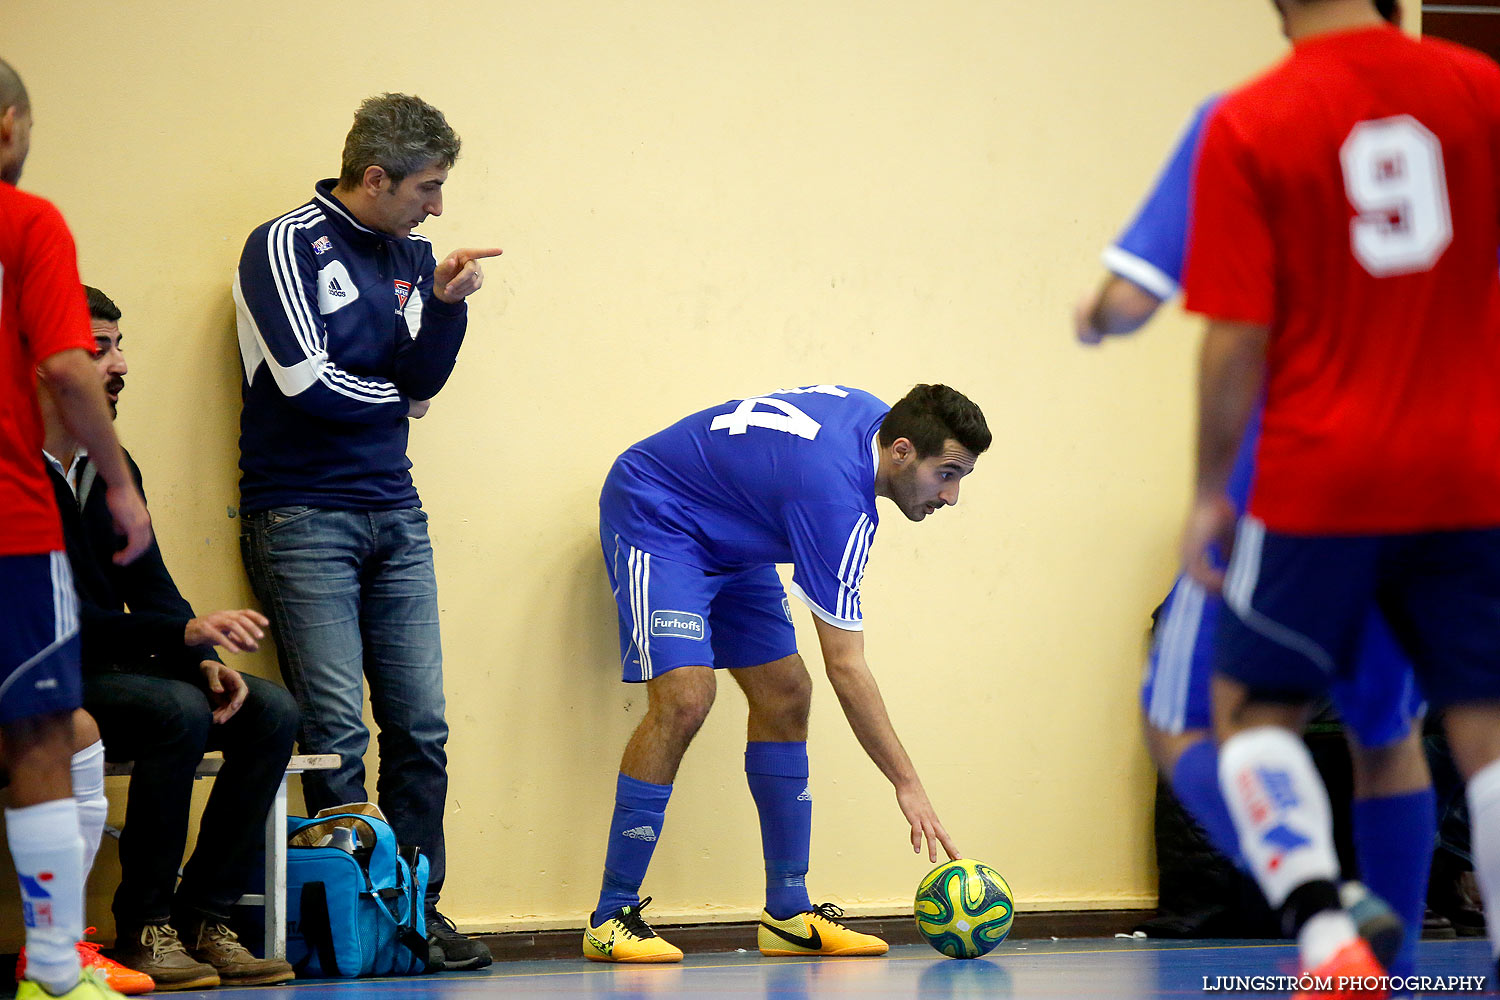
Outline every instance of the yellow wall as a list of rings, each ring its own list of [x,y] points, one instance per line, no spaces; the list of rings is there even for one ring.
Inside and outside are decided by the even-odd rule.
[[[444,110],[466,143],[447,189],[447,214],[424,227],[438,248],[499,244],[453,380],[412,434],[411,454],[436,543],[452,726],[447,911],[465,928],[575,927],[596,893],[618,754],[644,706],[644,691],[618,684],[614,616],[594,533],[596,490],[614,454],[692,408],[782,385],[838,380],[895,399],[915,381],[950,381],[983,405],[997,437],[955,510],[914,526],[889,507],[867,580],[868,652],[898,728],[959,847],[1004,872],[1025,908],[1148,906],[1154,900],[1149,769],[1136,736],[1135,694],[1146,614],[1168,586],[1187,479],[1193,327],[1173,309],[1140,341],[1090,354],[1072,344],[1067,321],[1074,299],[1097,278],[1097,252],[1125,219],[1197,101],[1275,57],[1282,44],[1265,3],[1248,0],[934,0],[485,2],[425,8],[399,3],[10,1],[2,51],[30,84],[37,124],[24,186],[57,201],[77,233],[84,277],[117,298],[132,366],[118,427],[144,469],[160,537],[180,583],[200,610],[249,602],[233,519],[239,372],[227,282],[248,231],[308,198],[313,180],[333,173],[354,105],[380,90],[415,91]],[[743,919],[761,906],[759,839],[741,768],[743,699],[726,679],[719,705],[684,765],[649,884],[656,920]],[[851,737],[825,679],[817,676],[812,746],[817,819],[810,888],[858,913],[902,910],[927,863],[912,856],[891,790]],[[89,918],[107,929],[115,860],[106,846]],[[6,879],[0,943],[16,943],[12,882]],[[275,677],[274,657],[260,654],[239,665]]]

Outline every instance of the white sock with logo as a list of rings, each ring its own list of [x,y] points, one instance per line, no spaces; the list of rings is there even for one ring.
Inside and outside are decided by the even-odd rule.
[[[1475,873],[1480,887],[1492,950],[1500,956],[1500,759],[1480,769],[1468,782],[1466,791],[1471,830],[1471,851]]]
[[[1220,747],[1219,773],[1221,790],[1235,824],[1243,856],[1272,907],[1278,910],[1297,887],[1316,880],[1339,881],[1339,866],[1333,840],[1331,809],[1327,793],[1304,743],[1289,731],[1273,725],[1243,730]]]
[[[80,831],[83,841],[83,877],[86,882],[102,840],[109,804],[105,795],[104,774],[104,746],[101,740],[96,742],[74,754],[71,759],[71,774],[73,798],[77,806]]]
[[[55,995],[68,992],[77,983],[80,967],[76,945],[83,933],[83,841],[80,833],[77,807],[72,797],[5,811],[8,843],[21,886],[21,899],[26,929],[27,977]]]

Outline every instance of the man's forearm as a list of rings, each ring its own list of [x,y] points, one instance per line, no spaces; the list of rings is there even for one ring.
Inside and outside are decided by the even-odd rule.
[[[420,337],[399,339],[395,361],[396,367],[392,380],[404,394],[414,399],[430,400],[443,388],[454,369],[459,351],[465,338],[468,321],[467,306],[463,302],[452,306],[435,299],[430,299],[424,309]]]
[[[1263,326],[1210,320],[1205,333],[1200,359],[1197,464],[1196,488],[1200,497],[1225,492],[1246,427],[1260,397],[1264,375],[1269,331]]]
[[[915,770],[894,729],[873,675],[863,660],[827,664],[827,673],[854,734],[866,753],[891,783],[899,789],[917,780]]]
[[[1162,300],[1130,280],[1112,274],[1105,280],[1089,318],[1092,325],[1099,333],[1109,335],[1120,335],[1134,332],[1144,325],[1162,304]]]
[[[84,598],[80,602],[80,630],[85,666],[96,666],[104,664],[131,664],[143,662],[152,657],[174,657],[183,651],[183,630],[187,622],[173,615],[150,612],[131,612],[101,607]]]

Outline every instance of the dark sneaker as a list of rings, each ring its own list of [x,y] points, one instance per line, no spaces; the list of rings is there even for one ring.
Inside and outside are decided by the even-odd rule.
[[[1422,936],[1422,940],[1444,940],[1457,938],[1457,934],[1453,924],[1447,917],[1428,907],[1424,913]]]
[[[1405,936],[1405,929],[1401,920],[1384,900],[1369,890],[1362,882],[1350,881],[1340,885],[1340,900],[1349,917],[1355,922],[1359,936],[1365,940],[1377,962],[1387,969],[1399,952]]]
[[[192,957],[211,966],[216,971],[221,982],[227,986],[243,986],[276,984],[293,980],[295,976],[292,966],[283,959],[258,958],[240,943],[236,934],[224,924],[211,919],[194,919],[187,922],[182,929],[184,946]]]
[[[1463,871],[1450,876],[1446,872],[1440,873],[1436,864],[1434,870],[1434,879],[1442,878],[1442,882],[1435,881],[1429,891],[1428,902],[1436,910],[1448,919],[1457,937],[1484,937],[1488,931],[1474,873],[1470,871]]]
[[[211,988],[220,985],[220,977],[214,966],[201,962],[188,954],[176,932],[170,924],[147,924],[138,928],[118,927],[116,944],[109,956],[121,964],[151,977],[158,991],[167,991]]]
[[[428,909],[425,914],[428,946],[428,963],[430,972],[472,970],[482,968],[491,964],[493,959],[489,949],[482,941],[459,933],[451,920],[434,909]]]

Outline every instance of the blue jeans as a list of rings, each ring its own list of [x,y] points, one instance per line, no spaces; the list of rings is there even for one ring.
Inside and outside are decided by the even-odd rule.
[[[344,761],[338,770],[303,774],[303,791],[309,811],[368,799],[363,759],[370,737],[363,721],[363,679],[369,678],[372,713],[379,730],[378,802],[401,844],[419,847],[431,863],[428,904],[436,902],[445,874],[443,819],[447,790],[445,708],[435,575],[425,513],[419,507],[382,511],[337,510],[299,506],[249,513],[242,516],[241,551],[254,589],[271,621],[283,676],[301,709],[300,747],[304,753],[338,753]]]

